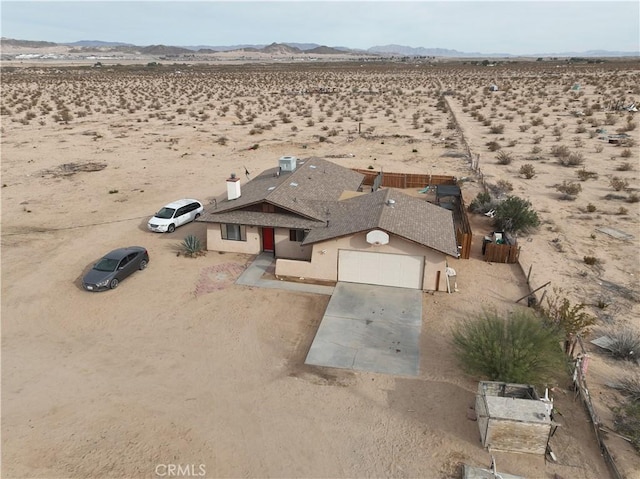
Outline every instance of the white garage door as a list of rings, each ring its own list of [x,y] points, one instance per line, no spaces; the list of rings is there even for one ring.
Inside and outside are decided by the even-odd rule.
[[[346,250],[339,250],[338,281],[418,289],[422,289],[422,283],[424,263],[424,256],[411,256],[396,254],[376,253]]]

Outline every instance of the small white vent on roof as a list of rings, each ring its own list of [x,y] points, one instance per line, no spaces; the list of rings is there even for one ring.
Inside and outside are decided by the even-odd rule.
[[[272,186],[268,188],[268,191],[271,191],[275,189],[276,187],[274,186]]]
[[[290,186],[297,187],[298,185],[298,183],[292,182],[291,181]]]
[[[309,168],[314,169],[318,168],[314,165],[310,165]]]

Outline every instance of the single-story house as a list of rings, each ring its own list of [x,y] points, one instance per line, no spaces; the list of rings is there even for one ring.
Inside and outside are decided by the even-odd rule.
[[[447,257],[457,258],[459,254],[451,211],[391,188],[370,192],[361,192],[364,175],[321,158],[298,159],[294,157],[282,157],[277,165],[242,185],[235,175],[227,179],[227,194],[206,207],[198,221],[207,223],[207,250],[255,254],[265,251],[273,253],[276,259],[276,276],[334,282],[342,281],[440,291],[447,291],[446,277]]]

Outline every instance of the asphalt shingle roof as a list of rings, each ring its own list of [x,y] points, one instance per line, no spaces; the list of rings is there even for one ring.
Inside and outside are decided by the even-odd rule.
[[[323,159],[317,158],[311,158],[303,160],[298,160],[296,170],[292,172],[282,172],[278,175],[279,168],[275,167],[267,170],[245,184],[241,186],[241,196],[234,200],[228,200],[225,195],[217,200],[216,206],[207,207],[199,220],[207,222],[220,222],[220,214],[244,208],[250,205],[267,202],[311,220],[324,221],[326,216],[327,205],[336,201],[344,191],[355,191],[361,186],[364,175]]]
[[[366,231],[373,229],[380,229],[452,256],[458,256],[458,251],[452,212],[421,199],[409,196],[395,189],[381,189],[376,192],[358,196],[335,203],[329,210],[329,226],[311,229],[303,244],[309,244]]]
[[[303,161],[299,159],[295,172],[277,174],[279,167],[268,169],[241,187],[241,196],[234,200],[228,200],[225,195],[217,200],[216,205],[207,207],[198,221],[311,230],[302,244],[310,244],[374,229],[379,229],[452,256],[458,255],[453,216],[451,211],[429,203],[424,200],[407,195],[396,189],[384,189],[338,201],[343,191],[357,191],[365,177],[361,174],[321,158],[310,158]],[[249,206],[266,202],[280,208],[279,212],[273,213],[245,210]]]

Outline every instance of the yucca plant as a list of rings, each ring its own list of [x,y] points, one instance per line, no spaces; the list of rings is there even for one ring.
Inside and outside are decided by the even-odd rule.
[[[194,235],[190,234],[191,235],[186,236],[181,244],[185,256],[195,257],[200,256],[206,254],[200,240]]]
[[[492,380],[509,382],[541,385],[552,380],[556,372],[562,369],[564,358],[559,344],[562,336],[557,329],[548,327],[537,317],[528,311],[513,311],[504,318],[495,311],[486,311],[475,319],[468,320],[453,330],[453,345],[462,366],[466,372]]]

